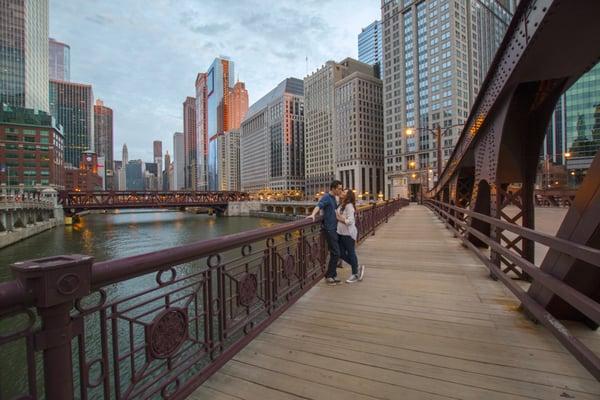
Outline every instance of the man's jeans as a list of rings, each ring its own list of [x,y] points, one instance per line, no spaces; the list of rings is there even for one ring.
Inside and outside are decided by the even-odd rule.
[[[340,257],[340,252],[339,239],[338,235],[336,231],[330,231],[324,230],[324,234],[325,234],[330,253],[330,257],[327,271],[325,275],[326,278],[332,278],[337,276],[337,264]]]

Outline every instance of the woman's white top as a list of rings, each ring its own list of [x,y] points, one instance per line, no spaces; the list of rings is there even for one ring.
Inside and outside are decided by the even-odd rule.
[[[355,210],[353,205],[349,203],[345,207],[344,211],[341,214],[345,220],[345,222],[338,221],[337,229],[337,233],[340,235],[350,236],[355,240],[357,240],[357,229],[355,223]],[[341,207],[337,209],[341,211]]]

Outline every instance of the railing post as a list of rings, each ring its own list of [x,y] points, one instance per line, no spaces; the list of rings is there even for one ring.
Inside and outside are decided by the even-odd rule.
[[[34,335],[34,346],[36,351],[43,351],[45,398],[49,400],[69,400],[74,398],[73,383],[73,367],[71,349],[71,342],[73,337],[80,333],[82,326],[76,326],[70,316],[75,300],[90,294],[92,257],[81,255],[71,255],[45,258],[15,263],[10,266],[16,278],[26,291],[33,294],[35,307],[42,320],[41,330]]]

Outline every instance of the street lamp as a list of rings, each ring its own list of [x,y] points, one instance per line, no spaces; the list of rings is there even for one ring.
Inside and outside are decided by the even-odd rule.
[[[441,128],[438,124],[435,129],[424,127],[412,128],[410,127],[405,129],[406,136],[412,136],[416,130],[422,131],[426,131],[434,134],[436,138],[437,144],[437,172],[438,180],[440,179],[442,171],[442,148],[441,137],[445,135],[449,130],[455,127],[463,126],[463,124],[455,124],[453,125],[447,126],[442,133]]]

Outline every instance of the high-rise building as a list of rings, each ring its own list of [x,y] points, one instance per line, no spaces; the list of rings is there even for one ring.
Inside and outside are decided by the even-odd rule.
[[[48,47],[49,19],[48,0],[0,0],[0,105],[4,103],[16,107],[40,110],[45,112],[49,111],[48,93],[49,67],[49,51]]]
[[[377,74],[378,72],[381,78],[382,51],[382,40],[381,21],[377,20],[361,30],[361,32],[358,36],[358,60],[369,65],[375,66]]]
[[[197,155],[197,189],[204,190],[216,190],[218,186],[218,166],[216,136],[230,130],[230,115],[231,109],[230,90],[234,85],[234,63],[227,58],[219,57],[214,60],[207,72],[198,74],[196,81],[196,113]]]
[[[335,106],[334,102],[335,84],[354,72],[360,71],[368,75],[373,75],[373,67],[369,65],[347,57],[339,63],[329,61],[319,69],[304,79],[305,125],[305,160],[306,194],[313,195],[328,190],[330,182],[335,178],[336,150],[333,144],[333,138],[335,118]]]
[[[173,184],[174,190],[178,190],[185,189],[184,169],[185,161],[184,138],[184,133],[180,132],[176,132],[173,136],[173,145],[174,169]]]
[[[400,196],[405,197],[413,196],[434,181],[428,170],[437,171],[436,146],[433,129],[439,127],[444,134],[442,138],[442,163],[446,162],[462,129],[452,127],[463,125],[484,77],[484,71],[489,65],[490,55],[495,53],[507,22],[510,8],[505,8],[507,0],[467,0],[459,2],[447,0],[403,1],[381,0],[383,39],[384,115],[386,194],[392,197]],[[410,135],[405,134],[409,127],[414,134]]]
[[[144,174],[144,184],[145,190],[157,190],[162,189],[162,183],[159,186],[159,176],[161,176],[160,182],[162,182],[162,174],[160,173],[160,169],[157,163],[154,162],[150,163],[144,163],[145,167]]]
[[[153,143],[153,161],[157,164],[159,172],[160,170],[161,172],[163,167],[162,164],[162,142],[156,139]],[[162,187],[162,176],[161,174],[157,174],[158,180],[158,187]]]
[[[302,192],[304,188],[304,159],[305,155],[304,136],[304,84],[302,80],[295,78],[287,78],[276,87],[252,105],[248,111],[241,125],[240,150],[240,178],[241,190],[255,193],[263,190],[280,191],[295,191]]]
[[[171,157],[167,149],[165,156],[164,165],[165,168],[162,175],[163,175],[162,180],[162,189],[163,191],[167,191],[171,190],[171,184],[170,179],[172,174],[171,171]]]
[[[245,87],[245,83],[237,81],[229,91],[230,105],[229,116],[230,120],[228,128],[231,131],[238,130],[248,110],[249,103],[248,96],[248,92]]]
[[[94,146],[96,154],[101,158],[103,157],[105,166],[103,178],[106,184],[106,190],[114,190],[113,185],[113,180],[109,178],[112,177],[114,168],[113,163],[114,158],[113,153],[113,112],[111,108],[104,106],[102,100],[97,99],[94,108],[94,138],[95,144]]]
[[[145,172],[144,162],[141,160],[130,160],[126,165],[126,184],[127,190],[145,190],[145,178],[144,170]]]
[[[50,112],[64,128],[65,142],[65,162],[73,166],[77,166],[83,152],[89,150],[94,151],[94,122],[93,93],[91,85],[60,81],[50,80]]]
[[[196,123],[196,97],[187,97],[183,104],[183,122],[184,144],[185,162],[184,166],[185,182],[185,188],[190,189],[196,189],[196,168],[197,146]]]
[[[216,140],[218,167],[218,179],[219,185],[218,190],[229,191],[240,191],[240,130],[232,130],[232,131],[217,135]]]
[[[47,113],[41,111],[10,106],[0,106],[0,182],[9,186],[23,185],[27,187],[37,185],[52,186],[58,189],[64,189],[65,184],[63,154],[63,144],[64,138],[61,126],[56,124],[55,119]]]
[[[377,74],[373,66],[371,73],[355,72],[337,82],[335,86],[334,138],[333,145],[335,149],[335,176],[343,183],[344,187],[350,188],[356,191],[359,198],[369,199],[382,197],[384,184],[383,145],[383,110],[382,81],[376,77]]]
[[[52,38],[49,38],[49,79],[65,81],[70,81],[70,46],[64,43],[58,41]]]
[[[99,172],[99,166],[101,164],[96,153],[89,151],[85,151],[81,153],[81,158],[78,166],[67,166],[65,169],[65,189],[71,191],[98,191],[103,190],[103,179]]]
[[[126,144],[124,144],[122,150],[122,155],[121,166],[118,177],[119,186],[119,190],[124,191],[122,190],[127,190],[127,176],[128,154],[128,149]]]

